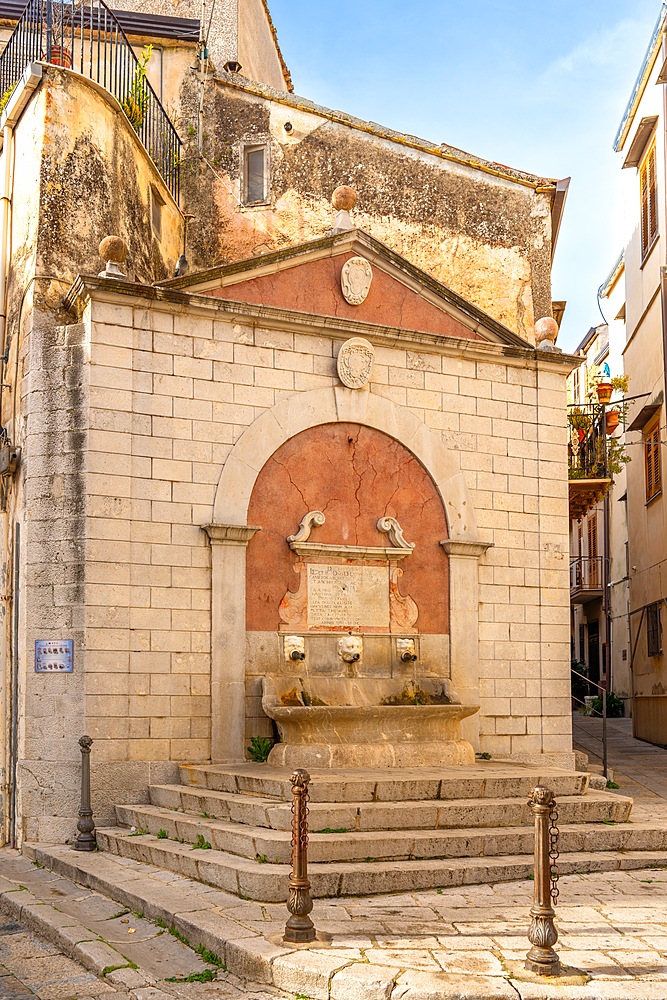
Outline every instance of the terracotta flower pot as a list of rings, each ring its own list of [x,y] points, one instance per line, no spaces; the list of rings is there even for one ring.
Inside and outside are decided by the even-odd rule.
[[[609,435],[618,427],[620,418],[619,413],[615,410],[610,410],[605,413],[606,425],[606,433]]]
[[[72,69],[72,56],[71,52],[67,47],[56,45],[52,45],[51,52],[51,64],[54,65]]]
[[[610,382],[599,382],[596,387],[599,404],[608,404],[611,400],[613,388]]]

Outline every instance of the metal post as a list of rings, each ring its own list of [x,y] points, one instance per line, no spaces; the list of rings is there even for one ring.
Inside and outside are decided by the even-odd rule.
[[[285,943],[309,943],[316,940],[316,930],[309,915],[313,908],[307,871],[308,825],[308,811],[307,807],[310,776],[306,770],[296,769],[291,778],[293,799],[292,808],[292,869],[289,885],[289,896],[287,905],[290,915],[285,928],[284,939]]]
[[[559,976],[561,971],[560,961],[552,946],[558,941],[558,933],[554,923],[555,913],[552,905],[550,839],[549,822],[555,803],[554,794],[550,789],[538,785],[533,791],[529,803],[535,818],[534,896],[533,905],[530,912],[531,922],[528,937],[532,945],[525,962],[525,969],[542,976]]]
[[[93,739],[84,734],[79,741],[82,757],[81,784],[81,802],[77,827],[79,833],[73,849],[80,851],[95,851],[97,847],[95,836],[95,827],[91,805],[90,774],[90,756]]]

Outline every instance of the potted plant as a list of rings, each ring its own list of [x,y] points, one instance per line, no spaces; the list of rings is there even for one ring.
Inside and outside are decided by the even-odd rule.
[[[51,47],[51,64],[65,68],[71,69],[73,64],[71,50],[65,46],[53,44]]]
[[[625,420],[628,404],[621,400],[615,403],[614,406],[606,410],[605,414],[606,428],[606,433],[611,435],[618,426],[621,418]],[[630,377],[628,375],[614,376],[611,380],[612,391],[624,394],[628,391]]]
[[[136,65],[129,91],[126,97],[121,103],[123,109],[135,131],[139,131],[143,123],[150,101],[150,94],[146,78],[147,66],[152,54],[153,44],[148,44],[143,48]]]
[[[609,435],[618,427],[620,419],[619,411],[615,408],[608,408],[605,413],[605,424],[606,434]]]
[[[583,412],[580,407],[576,406],[570,410],[569,417],[570,425],[577,431],[580,442],[585,436],[586,432],[590,429],[592,422],[591,416]]]
[[[596,384],[596,391],[599,403],[605,405],[610,403],[613,390],[612,381],[601,381]]]

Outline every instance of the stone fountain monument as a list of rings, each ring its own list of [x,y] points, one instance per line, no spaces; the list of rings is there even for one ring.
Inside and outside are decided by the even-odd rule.
[[[351,420],[315,425],[289,439],[270,457],[257,476],[248,508],[248,522],[257,526],[248,544],[246,599],[246,700],[250,717],[248,735],[273,719],[280,739],[270,754],[269,763],[294,767],[405,767],[473,764],[474,748],[461,732],[461,722],[478,712],[478,705],[452,682],[449,651],[449,554],[448,527],[442,498],[431,476],[411,451],[390,435]],[[341,346],[336,367],[345,392],[358,391],[361,403],[373,367],[373,346],[356,336]],[[349,268],[350,294],[363,295],[363,273]]]

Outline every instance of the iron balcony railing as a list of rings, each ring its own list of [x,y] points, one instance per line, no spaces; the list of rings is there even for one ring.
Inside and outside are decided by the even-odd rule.
[[[102,86],[116,98],[174,197],[178,200],[179,180],[180,140],[172,123],[147,79],[141,62],[137,59],[116,17],[102,0],[75,0],[69,3],[62,0],[30,0],[0,57],[0,112],[4,108],[27,65],[34,62],[44,62],[73,69]]]
[[[594,557],[580,557],[573,559],[570,563],[570,590],[601,590],[603,585],[603,559],[601,555]]]
[[[568,420],[569,440],[568,445],[569,479],[601,479],[607,477],[607,442],[605,416],[605,407],[597,403],[568,406]]]

